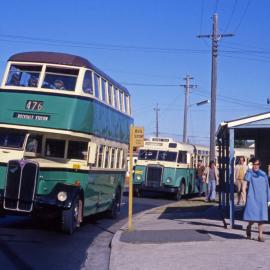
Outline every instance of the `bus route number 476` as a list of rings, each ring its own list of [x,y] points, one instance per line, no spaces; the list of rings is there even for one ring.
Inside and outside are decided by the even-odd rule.
[[[25,105],[25,109],[32,110],[41,111],[43,108],[43,101],[37,101],[31,100],[27,100],[26,104]]]

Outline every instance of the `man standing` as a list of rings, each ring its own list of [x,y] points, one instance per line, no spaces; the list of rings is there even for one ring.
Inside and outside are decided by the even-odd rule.
[[[235,178],[237,189],[238,198],[237,205],[240,205],[241,201],[245,204],[246,200],[246,195],[247,183],[244,179],[244,177],[248,169],[248,167],[245,163],[245,159],[242,155],[239,160],[239,165],[238,163],[235,167]]]
[[[203,164],[202,165],[202,160],[198,160],[198,162],[196,170],[196,182],[197,188],[199,192],[199,196],[202,196],[202,194],[204,191],[204,186],[203,175],[205,168]]]
[[[209,165],[210,166],[205,169],[204,174],[206,180],[205,180],[207,185],[207,189],[206,202],[211,201],[215,202],[216,198],[216,186],[219,185],[219,172],[215,165],[215,163],[214,161],[210,161]]]

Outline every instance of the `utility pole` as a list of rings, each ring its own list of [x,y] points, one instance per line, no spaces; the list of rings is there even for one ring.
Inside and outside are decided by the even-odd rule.
[[[184,113],[183,130],[183,142],[186,143],[187,143],[188,138],[187,137],[188,122],[188,118],[189,100],[189,96],[190,90],[191,88],[195,88],[198,86],[196,85],[190,84],[190,80],[191,80],[194,78],[189,75],[185,75],[187,76],[183,78],[186,82],[186,84],[180,86],[185,88],[185,96]]]
[[[156,137],[159,137],[159,114],[158,114],[160,110],[158,106],[158,104],[156,104],[156,108],[155,106],[154,111],[156,111]]]
[[[215,160],[215,150],[216,140],[215,136],[216,128],[216,104],[217,82],[217,66],[218,46],[218,42],[221,38],[226,37],[231,37],[234,35],[232,34],[222,34],[218,33],[218,16],[216,12],[213,16],[213,27],[212,34],[210,35],[199,35],[196,37],[201,38],[211,38],[212,42],[212,58],[211,79],[211,111],[210,132],[210,160]]]

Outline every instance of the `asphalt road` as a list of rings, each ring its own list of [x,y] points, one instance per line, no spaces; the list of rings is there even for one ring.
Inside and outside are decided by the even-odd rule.
[[[115,232],[124,225],[127,220],[128,207],[127,202],[128,198],[124,196],[121,212],[119,216],[115,221],[107,218],[103,215],[92,216],[85,220],[80,229],[70,236],[61,233],[53,223],[47,222],[37,223],[30,218],[9,216],[10,217],[0,218],[0,269],[7,270],[45,269],[48,270],[60,269],[69,270],[86,269],[97,270],[108,270],[110,251],[110,242]],[[146,194],[147,198],[134,198],[134,214],[148,209],[173,202],[174,201],[164,197],[159,198],[157,194]]]

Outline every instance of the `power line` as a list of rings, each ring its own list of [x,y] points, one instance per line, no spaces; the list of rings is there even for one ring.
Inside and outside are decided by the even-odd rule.
[[[228,23],[227,22],[225,29],[224,27],[224,31],[225,33],[228,29],[230,25],[235,12],[238,0],[234,0],[234,2],[233,6],[232,11],[229,18]]]
[[[178,84],[150,84],[142,83],[138,83],[130,82],[132,83],[124,82],[119,82],[122,84],[128,86],[137,86],[152,87],[177,87],[180,85]]]
[[[130,51],[128,50],[137,51],[155,52],[162,53],[200,53],[198,54],[204,53],[208,54],[209,52],[206,50],[173,48],[152,47],[140,46],[128,45],[114,44],[94,43],[80,42],[76,42],[68,40],[55,39],[43,38],[23,36],[11,35],[2,34],[0,37],[9,38],[7,39],[1,39],[1,41],[12,42],[16,41],[31,43],[41,43],[45,42],[46,45],[51,45],[56,46],[59,44],[71,47],[102,49],[117,50],[122,50]]]
[[[202,30],[203,20],[204,12],[204,8],[205,0],[201,0],[201,10],[200,23],[199,34],[201,34]]]
[[[251,0],[248,0],[248,1],[243,12],[239,22],[234,30],[234,33],[236,33],[239,29],[244,19],[244,17],[245,17],[251,2]]]

